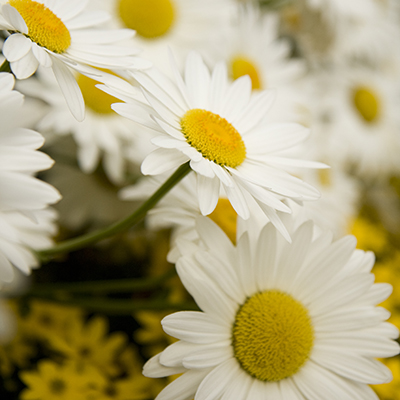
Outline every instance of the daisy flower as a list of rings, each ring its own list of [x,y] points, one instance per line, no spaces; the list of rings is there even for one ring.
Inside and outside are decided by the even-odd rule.
[[[35,248],[48,245],[48,239],[54,232],[53,222],[55,217],[48,209],[48,205],[57,202],[60,198],[58,191],[50,185],[34,177],[35,173],[50,168],[54,163],[46,154],[36,151],[44,142],[43,136],[36,132],[19,126],[19,117],[23,101],[22,94],[13,90],[14,78],[11,74],[3,73],[0,76],[0,118],[2,122],[0,130],[0,185],[2,189],[0,196],[0,281],[11,281],[13,277],[13,264],[27,274],[33,268],[38,266],[38,262],[28,248],[31,246]]]
[[[251,3],[247,3],[246,7],[242,5],[238,6],[237,15],[231,24],[224,43],[216,49],[217,54],[215,58],[222,59],[227,63],[230,76],[235,79],[247,74],[251,78],[253,90],[260,90],[269,88],[278,88],[277,97],[269,114],[269,118],[277,121],[288,120],[295,121],[299,119],[299,111],[303,102],[300,93],[296,88],[296,84],[302,76],[305,70],[305,64],[298,59],[290,58],[291,48],[290,42],[279,37],[279,15],[271,12],[263,14],[260,9]]]
[[[92,0],[93,8],[98,9],[99,7],[113,16],[113,26],[117,28],[128,28],[137,31],[133,41],[143,50],[142,56],[154,62],[160,69],[168,62],[167,46],[173,49],[174,53],[184,60],[189,50],[206,50],[221,37],[221,33],[228,25],[229,18],[234,10],[234,1],[230,0],[125,0]]]
[[[374,178],[398,172],[400,167],[398,156],[400,149],[400,116],[397,109],[397,101],[399,88],[398,79],[398,73],[392,74],[379,69],[351,68],[344,66],[338,66],[320,79],[317,83],[320,92],[319,101],[315,106],[322,117],[328,120],[325,135],[325,142],[338,159],[352,167],[362,176],[368,178]]]
[[[348,18],[359,19],[367,17],[372,17],[377,10],[378,12],[378,1],[372,0],[355,0],[351,1],[341,0],[305,0],[311,8],[317,9],[321,11],[335,22],[336,22],[342,18]]]
[[[375,305],[390,295],[392,289],[390,284],[374,284],[374,276],[370,272],[374,262],[374,254],[355,249],[355,237],[348,236],[333,243],[329,232],[314,238],[313,224],[307,221],[292,232],[292,243],[283,240],[272,224],[266,225],[255,244],[246,232],[238,239],[236,249],[215,223],[201,216],[197,225],[203,246],[181,245],[183,256],[177,261],[177,270],[182,281],[202,311],[194,312],[179,312],[168,316],[161,321],[165,332],[179,340],[151,359],[144,366],[144,376],[161,377],[179,373],[184,373],[158,395],[157,400],[202,400],[233,399],[238,400],[273,399],[378,400],[369,385],[389,382],[392,378],[390,371],[374,358],[389,357],[399,353],[398,336],[398,329],[385,321],[391,313]]]
[[[86,70],[85,66],[126,69],[126,68],[147,66],[150,64],[136,57],[138,50],[133,46],[124,46],[123,41],[132,37],[135,33],[130,30],[110,30],[98,29],[110,16],[103,11],[85,12],[88,0],[74,0],[70,1],[58,0],[1,0],[0,19],[0,29],[6,30],[10,34],[3,44],[3,54],[9,62],[12,71],[18,79],[25,79],[31,76],[37,69],[39,65],[52,68],[59,84],[73,115],[79,120],[84,119],[84,102],[78,86],[69,68],[73,68],[82,71]]]
[[[349,232],[349,221],[357,215],[359,206],[361,189],[357,180],[340,169],[339,164],[338,166],[323,170],[309,170],[305,175],[308,181],[318,188],[321,193],[321,198],[315,202],[308,202],[301,206],[294,204],[289,204],[293,211],[304,216],[305,220],[311,219],[319,228],[332,231],[335,238],[343,236]]]
[[[147,156],[141,166],[144,175],[158,175],[176,168],[189,161],[191,168],[196,172],[199,204],[202,215],[208,215],[214,210],[220,196],[222,187],[236,212],[244,219],[248,219],[250,214],[247,196],[253,197],[272,222],[280,227],[281,233],[290,238],[275,211],[291,212],[289,208],[281,202],[281,198],[292,198],[299,202],[306,200],[316,200],[319,196],[318,191],[306,183],[288,173],[288,168],[309,167],[325,167],[321,164],[293,158],[294,147],[305,140],[309,133],[307,129],[295,123],[269,123],[268,111],[273,102],[275,91],[261,91],[255,94],[251,90],[251,79],[246,75],[229,84],[226,65],[219,63],[211,74],[198,54],[193,52],[187,57],[184,80],[180,75],[176,66],[172,65],[175,82],[170,81],[155,69],[144,73],[139,71],[131,73],[142,87],[149,106],[133,100],[113,105],[114,110],[120,114],[154,129],[159,135],[151,140],[158,148]],[[136,117],[136,110],[147,109],[150,117],[146,120]]]

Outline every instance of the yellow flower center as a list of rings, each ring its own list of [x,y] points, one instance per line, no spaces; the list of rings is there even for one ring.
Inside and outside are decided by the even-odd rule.
[[[317,172],[320,184],[324,187],[330,187],[332,184],[332,175],[331,170],[327,168],[328,169],[321,169],[317,170]]]
[[[170,30],[173,25],[175,17],[173,2],[170,0],[120,0],[118,8],[119,16],[128,28],[136,30],[137,34],[145,38],[151,39],[165,35]]]
[[[232,206],[229,200],[224,198],[220,198],[215,209],[208,217],[218,225],[226,234],[232,242],[234,244],[236,244],[237,217],[237,213]]]
[[[94,112],[100,114],[109,114],[113,113],[111,106],[113,103],[120,102],[120,100],[104,92],[96,87],[95,85],[101,83],[88,77],[83,75],[78,75],[77,81],[82,93],[86,106],[90,108]]]
[[[312,324],[307,310],[303,305],[288,294],[275,290],[269,290],[252,296],[242,305],[237,313],[233,329],[233,346],[235,355],[242,368],[253,377],[263,381],[278,381],[294,375],[303,365],[309,357],[313,344],[314,337]]]
[[[202,154],[207,159],[220,165],[234,168],[238,166],[245,160],[246,154],[246,148],[241,136],[238,132],[227,120],[212,112],[200,109],[192,109],[187,111],[181,120],[181,129],[188,143]]]
[[[261,89],[261,80],[257,69],[255,65],[249,60],[243,57],[235,57],[231,62],[232,77],[235,80],[242,76],[247,75],[251,78],[252,84],[252,89]]]
[[[380,112],[380,106],[378,97],[371,88],[364,87],[358,87],[353,90],[353,101],[355,106],[357,110],[360,114],[363,119],[368,123],[374,123],[379,118]]]
[[[61,54],[65,52],[69,47],[71,43],[71,37],[69,31],[60,18],[55,15],[52,10],[51,10],[42,4],[32,0],[9,0],[9,4],[16,9],[24,20],[28,28],[28,36],[32,41],[45,48],[55,53]]]

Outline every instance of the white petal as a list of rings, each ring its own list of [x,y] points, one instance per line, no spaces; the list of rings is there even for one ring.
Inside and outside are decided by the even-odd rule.
[[[200,210],[203,215],[209,215],[215,208],[218,202],[220,191],[220,182],[218,178],[211,179],[198,174],[197,177],[197,191],[199,203]]]
[[[255,276],[259,291],[263,291],[274,287],[277,272],[276,261],[277,240],[275,227],[270,222],[262,229],[257,245],[254,262]]]
[[[159,148],[155,150],[148,155],[143,162],[141,166],[141,172],[145,175],[158,175],[176,168],[188,161],[188,157],[176,150]]]
[[[10,63],[11,70],[18,79],[26,79],[33,75],[36,71],[39,65],[39,63],[35,56],[34,56],[32,51],[29,51],[24,57],[15,62]]]
[[[296,374],[292,378],[301,392],[307,400],[321,400],[322,397],[325,400],[366,400],[370,398],[365,396],[364,390],[360,390],[358,386],[349,380],[347,380],[323,368],[311,361],[308,361],[306,365]]]
[[[207,313],[209,319],[212,317],[218,321],[220,325],[225,327],[229,331],[236,312],[238,307],[237,302],[224,293],[218,285],[218,284],[210,279],[203,270],[198,268],[188,257],[181,257],[177,262],[176,268],[183,284],[193,297],[200,308]]]
[[[69,108],[74,117],[79,121],[83,121],[85,112],[85,106],[83,97],[80,89],[73,75],[69,69],[64,63],[60,61],[55,57],[52,58],[53,63],[52,68],[55,76]]]
[[[201,382],[209,371],[208,369],[204,370],[195,370],[186,372],[185,374],[175,380],[162,390],[155,400],[192,400],[197,389]]]
[[[372,384],[376,384],[387,383],[391,381],[393,377],[389,369],[379,362],[365,357],[358,356],[348,353],[332,352],[324,351],[321,349],[314,349],[310,358],[322,366],[345,378],[354,380],[361,383]]]
[[[233,358],[233,352],[230,339],[228,341],[221,343],[216,343],[211,346],[206,346],[202,345],[197,352],[193,352],[185,356],[183,360],[183,364],[185,368],[191,369],[195,369],[210,368],[222,363],[231,358]]]
[[[208,98],[210,79],[210,75],[208,69],[205,65],[199,54],[194,52],[190,52],[186,59],[185,70],[185,81],[190,108],[195,109],[193,108],[209,109]]]
[[[226,389],[230,381],[232,376],[236,375],[240,368],[236,359],[229,359],[212,370],[203,380],[199,386],[194,400],[212,400],[219,399]]]
[[[9,4],[7,3],[2,6],[1,11],[3,15],[10,24],[18,31],[24,34],[28,34],[28,28],[24,20],[18,11],[13,7]]]
[[[47,51],[43,48],[34,43],[32,45],[32,51],[34,55],[38,61],[41,66],[46,67],[51,67],[52,65],[52,60],[50,56]]]
[[[32,42],[23,35],[18,33],[13,34],[6,39],[3,46],[3,54],[8,61],[11,62],[17,61],[23,57],[31,50],[32,46]]]
[[[165,332],[174,337],[192,343],[202,344],[218,342],[230,339],[231,332],[224,326],[216,322],[216,321],[206,314],[201,312],[192,312],[185,311],[172,314],[164,318],[161,322]]]
[[[143,375],[147,377],[158,378],[164,377],[180,373],[187,371],[184,367],[167,367],[163,366],[160,362],[160,353],[147,361],[143,368]]]

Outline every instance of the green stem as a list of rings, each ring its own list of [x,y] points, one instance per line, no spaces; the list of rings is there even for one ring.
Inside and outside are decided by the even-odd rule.
[[[0,67],[0,72],[11,72],[10,64],[9,63],[7,59],[5,59],[3,63]]]
[[[146,216],[147,212],[155,206],[161,198],[162,198],[180,181],[191,171],[189,161],[179,167],[162,186],[131,215],[126,218],[119,221],[108,227],[71,239],[59,243],[51,248],[39,251],[35,254],[43,261],[47,261],[52,256],[60,253],[64,253],[80,249],[121,232],[125,231],[141,221]]]
[[[31,290],[26,294],[29,296],[42,296],[54,294],[54,292],[81,293],[110,293],[143,291],[155,288],[176,274],[175,269],[171,268],[168,272],[156,277],[137,279],[123,279],[117,280],[95,281],[59,283],[42,284],[34,285]]]
[[[42,299],[47,301],[70,306],[76,306],[87,309],[92,312],[100,312],[105,313],[108,315],[126,315],[136,311],[145,310],[161,311],[166,310],[200,310],[195,303],[190,301],[181,303],[175,303],[169,302],[164,299],[146,300],[115,299],[95,298],[73,298],[69,299],[55,298],[50,298],[38,295],[33,297],[35,298]]]

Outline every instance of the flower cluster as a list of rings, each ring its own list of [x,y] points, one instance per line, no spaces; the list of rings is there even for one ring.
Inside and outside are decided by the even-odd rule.
[[[0,0],[1,55],[0,99],[0,396],[32,400],[148,400],[253,400],[264,399],[395,400],[400,379],[399,343],[400,195],[400,113],[400,7],[397,0],[290,0],[69,0]]]

